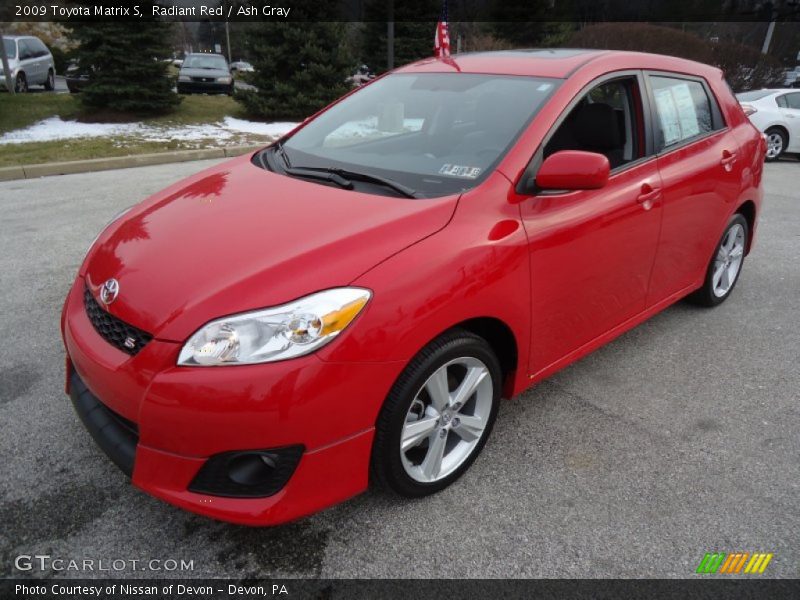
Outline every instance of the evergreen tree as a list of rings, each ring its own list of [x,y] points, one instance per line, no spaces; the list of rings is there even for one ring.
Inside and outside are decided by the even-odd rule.
[[[255,69],[248,79],[258,90],[237,90],[236,97],[250,114],[270,119],[301,119],[315,113],[350,89],[347,80],[356,66],[344,47],[346,24],[341,22],[309,21],[288,23],[260,22],[249,28],[245,35],[246,51]]]
[[[374,73],[381,73],[388,70],[387,57],[387,22],[391,16],[394,23],[394,68],[425,58],[433,57],[434,51],[434,37],[436,24],[441,14],[442,0],[407,0],[403,2],[395,1],[392,14],[389,13],[387,0],[367,0],[365,7],[365,16],[367,21],[364,25],[362,35],[361,62],[367,65]],[[456,53],[455,37],[451,35],[452,52]]]
[[[171,50],[169,46],[171,23],[144,17],[137,22],[111,21],[96,21],[76,23],[72,28],[72,37],[79,45],[74,52],[80,71],[89,75],[89,82],[78,97],[86,109],[103,109],[127,113],[148,114],[168,112],[180,103],[180,97],[172,91],[173,81],[166,75],[169,63],[164,60],[171,56]],[[151,14],[147,2],[138,4],[145,15]]]

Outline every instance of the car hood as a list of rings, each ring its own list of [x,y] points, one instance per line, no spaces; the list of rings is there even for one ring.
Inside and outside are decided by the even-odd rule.
[[[320,290],[347,285],[381,261],[443,228],[451,219],[459,196],[420,200],[374,195],[325,186],[269,172],[256,166],[245,156],[212,168],[168,188],[136,206],[102,233],[82,264],[81,274],[96,298],[104,281],[114,277],[119,283],[118,297],[106,307],[113,315],[164,340],[182,341],[207,321],[221,316],[278,305]]]
[[[223,77],[230,77],[230,71],[223,69],[212,69],[190,68],[180,68],[179,75],[194,77],[206,77],[204,78],[212,77],[216,78]]]

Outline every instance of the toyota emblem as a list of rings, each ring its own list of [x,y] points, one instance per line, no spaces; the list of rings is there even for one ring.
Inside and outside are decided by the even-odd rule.
[[[110,278],[101,286],[100,293],[100,299],[105,305],[109,305],[111,303],[117,298],[119,291],[119,283],[115,278]]]

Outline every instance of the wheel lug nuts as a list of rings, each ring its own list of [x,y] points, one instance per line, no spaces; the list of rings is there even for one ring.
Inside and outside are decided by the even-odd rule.
[[[439,437],[442,438],[446,437],[447,433],[446,429],[442,428],[439,433]]]
[[[452,423],[452,427],[458,427],[460,424],[460,419],[457,417],[453,419]]]

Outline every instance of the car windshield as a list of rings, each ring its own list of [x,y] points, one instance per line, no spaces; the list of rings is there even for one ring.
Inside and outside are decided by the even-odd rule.
[[[736,95],[737,100],[746,102],[751,101],[755,101],[767,96],[774,92],[770,90],[759,90],[757,91],[753,91],[740,93]]]
[[[199,55],[195,56],[188,56],[183,62],[182,67],[188,68],[213,69],[227,70],[227,63],[223,57],[214,55]]]
[[[292,167],[336,168],[390,179],[416,191],[420,196],[431,197],[455,193],[474,186],[487,176],[560,83],[558,79],[480,74],[440,73],[406,74],[399,73],[378,80],[336,104],[284,142],[283,147]]]
[[[16,58],[16,45],[14,41],[9,39],[4,39],[5,55],[6,53],[7,58],[12,59]]]

